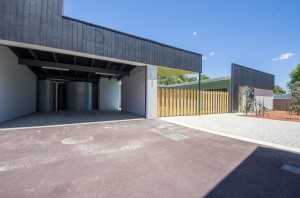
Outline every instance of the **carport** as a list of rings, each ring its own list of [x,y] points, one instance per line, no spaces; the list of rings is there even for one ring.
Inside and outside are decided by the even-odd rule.
[[[7,61],[1,65],[9,63],[14,71],[9,72],[12,76],[9,78],[3,76],[2,80],[6,80],[6,86],[2,89],[9,91],[8,96],[11,95],[14,97],[7,97],[7,103],[18,108],[11,108],[10,105],[3,105],[3,112],[8,112],[8,114],[1,116],[9,116],[9,111],[13,113],[25,108],[35,109],[34,113],[0,124],[0,128],[13,127],[40,126],[48,125],[67,124],[106,121],[145,118],[145,78],[146,66],[139,66],[128,64],[97,59],[90,57],[85,57],[70,53],[66,54],[48,51],[10,46],[0,46],[1,52],[1,59]],[[129,97],[125,94],[130,90],[139,88],[143,90],[141,93],[136,92],[131,94]],[[20,84],[19,77],[21,74],[26,82],[25,84]],[[135,101],[135,108],[130,107],[131,101]],[[10,93],[14,90],[19,93]],[[18,107],[21,102],[22,106]]]
[[[80,122],[84,120],[103,121],[133,118],[156,118],[156,100],[157,88],[156,77],[157,66],[160,66],[201,73],[202,58],[200,54],[180,49],[160,43],[89,23],[63,16],[63,0],[50,1],[28,0],[14,0],[8,1],[0,0],[0,122],[16,119],[30,122],[33,117],[44,117],[48,124],[55,124],[53,120],[59,120],[55,123],[60,124],[63,119],[67,122]],[[82,119],[69,119],[78,115]]]

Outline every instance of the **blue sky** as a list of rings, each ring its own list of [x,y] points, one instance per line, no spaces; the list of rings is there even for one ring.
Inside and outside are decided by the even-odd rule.
[[[300,0],[228,0],[224,1],[218,0],[151,0],[87,0],[65,0],[64,11],[65,15],[121,31],[167,44],[184,49],[201,53],[206,58],[203,62],[203,73],[212,78],[226,76],[230,75],[230,71],[231,63],[235,63],[270,73],[275,75],[275,83],[284,87],[289,80],[289,74],[296,66],[300,61]]]

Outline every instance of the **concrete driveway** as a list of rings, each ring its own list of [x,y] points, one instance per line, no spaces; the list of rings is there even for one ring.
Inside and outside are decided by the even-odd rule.
[[[38,127],[48,126],[69,125],[81,123],[91,123],[106,122],[115,121],[130,120],[134,120],[143,119],[143,117],[125,112],[121,111],[102,111],[94,110],[92,111],[65,111],[43,112],[37,112],[0,123],[0,129],[22,128],[31,127],[31,128]]]
[[[214,115],[191,116],[173,117],[159,118],[162,120],[188,127],[212,133],[242,140],[286,150],[300,153],[300,122],[282,121],[266,119],[255,118],[240,116],[242,114],[212,114]]]
[[[207,133],[159,120],[142,120],[135,121],[50,127],[0,131],[0,197],[201,197],[205,196],[210,197],[300,197],[300,175],[280,168],[284,164],[296,167],[300,166],[300,155],[294,153],[263,147],[258,145]]]

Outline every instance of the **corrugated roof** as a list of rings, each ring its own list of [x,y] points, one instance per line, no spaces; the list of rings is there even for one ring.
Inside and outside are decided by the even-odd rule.
[[[194,81],[190,82],[182,83],[178,84],[164,85],[158,84],[158,87],[165,88],[177,87],[182,86],[194,85],[198,84],[198,81]],[[203,80],[202,79],[201,84],[203,84],[213,82],[219,81],[230,80],[231,78],[231,76],[226,76],[224,77],[214,78]]]
[[[274,99],[292,99],[291,95],[287,94],[282,94],[284,95],[274,95]]]

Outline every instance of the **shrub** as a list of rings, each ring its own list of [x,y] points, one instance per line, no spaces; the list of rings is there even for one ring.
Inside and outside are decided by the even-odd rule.
[[[254,92],[254,88],[252,88],[248,86],[245,86],[241,88],[240,95],[241,98],[245,98],[245,103],[243,109],[243,110],[246,116],[249,112],[255,112],[255,115],[258,116],[265,116],[265,114],[269,115],[268,113],[269,109],[264,106],[264,100],[262,104],[261,102],[256,100],[255,97]]]
[[[292,114],[300,115],[300,81],[295,82],[291,83],[288,85],[290,90],[290,94],[292,98],[292,104],[290,108],[289,113]]]

